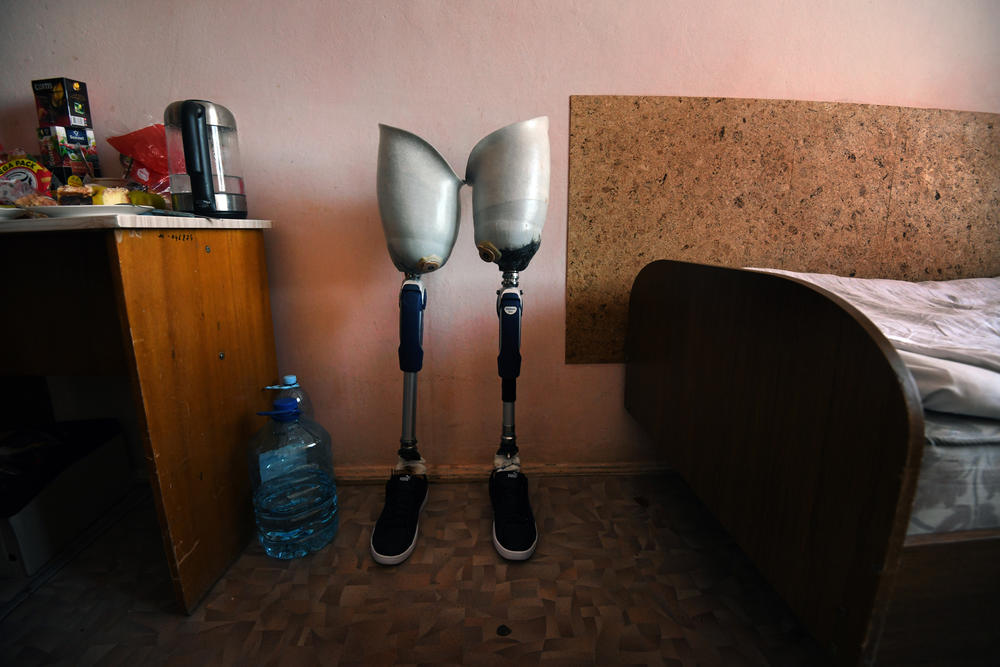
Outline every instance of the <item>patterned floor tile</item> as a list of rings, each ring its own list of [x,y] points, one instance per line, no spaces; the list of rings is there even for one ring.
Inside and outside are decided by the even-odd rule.
[[[417,547],[408,561],[398,567],[377,566],[368,555],[368,536],[382,505],[383,485],[348,485],[340,487],[341,529],[334,543],[318,553],[297,561],[276,561],[252,543],[191,616],[176,613],[151,502],[140,504],[0,622],[0,664],[187,665],[507,664],[768,665],[812,665],[822,661],[816,648],[745,559],[675,475],[532,477],[530,487],[541,539],[534,557],[522,563],[505,562],[491,545],[491,515],[486,484],[458,483],[432,484]]]

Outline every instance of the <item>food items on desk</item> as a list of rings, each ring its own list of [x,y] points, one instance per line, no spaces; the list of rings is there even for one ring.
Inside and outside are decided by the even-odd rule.
[[[28,207],[43,206],[54,206],[58,205],[58,201],[48,196],[35,193],[21,197],[14,201],[15,205],[26,208]]]
[[[26,185],[23,181],[0,179],[0,206],[8,205],[17,199],[26,195],[33,191],[30,185]]]
[[[56,198],[48,196],[50,192],[51,174],[32,159],[27,157],[16,157],[0,166],[0,206],[13,205],[24,207],[67,205],[132,205],[151,206],[157,209],[167,209],[167,204],[163,197],[155,193],[121,187],[107,187],[93,183],[84,184],[79,176],[70,176],[66,185],[58,187],[55,191]]]
[[[168,204],[161,194],[169,191],[164,125],[153,125],[125,135],[109,139],[109,143],[123,154],[126,179],[101,179],[94,131],[86,83],[68,78],[57,77],[31,81],[35,97],[41,158],[33,158],[21,152],[0,158],[0,187],[0,205],[37,206],[72,205],[138,205],[166,209]]]
[[[129,203],[141,206],[151,206],[156,209],[164,210],[168,208],[166,201],[161,195],[154,192],[149,192],[133,189],[128,192]]]
[[[156,209],[166,210],[166,200],[158,194],[136,189],[132,189],[124,187],[106,187],[95,184],[90,184],[94,191],[92,201],[93,205],[127,205],[150,206]]]
[[[58,188],[56,192],[56,199],[60,205],[81,205],[92,204],[94,189],[88,185],[66,185]]]
[[[123,187],[107,187],[94,194],[93,200],[94,204],[111,205],[130,204],[128,189]]]

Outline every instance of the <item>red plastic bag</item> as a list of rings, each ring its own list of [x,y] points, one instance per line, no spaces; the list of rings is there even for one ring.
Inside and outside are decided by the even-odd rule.
[[[142,163],[148,168],[156,172],[166,175],[169,170],[167,159],[165,129],[162,124],[154,124],[122,136],[107,138],[108,143],[123,155],[130,157]]]
[[[125,181],[145,187],[148,191],[163,195],[169,192],[169,170],[167,158],[165,130],[163,124],[154,124],[124,135],[107,138],[108,143],[123,156],[122,162],[125,169]]]

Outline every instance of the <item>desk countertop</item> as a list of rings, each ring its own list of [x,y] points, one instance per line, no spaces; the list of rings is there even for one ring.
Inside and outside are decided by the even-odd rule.
[[[94,229],[268,229],[272,226],[270,220],[200,218],[194,217],[143,215],[127,215],[117,214],[56,218],[28,218],[0,221],[0,233],[68,231]]]

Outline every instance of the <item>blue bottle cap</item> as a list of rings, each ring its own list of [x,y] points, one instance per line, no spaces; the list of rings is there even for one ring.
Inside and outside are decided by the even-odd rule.
[[[297,401],[291,397],[281,397],[274,400],[273,405],[274,410],[258,412],[257,415],[269,416],[277,421],[284,422],[292,421],[298,419],[301,413]]]

